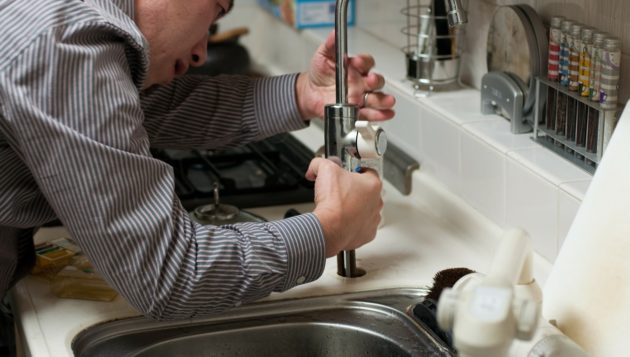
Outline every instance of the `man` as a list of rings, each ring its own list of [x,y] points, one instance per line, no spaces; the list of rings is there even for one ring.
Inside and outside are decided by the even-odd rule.
[[[185,318],[222,311],[320,277],[326,258],[342,250],[357,248],[374,238],[381,208],[380,181],[375,173],[347,173],[329,160],[314,159],[305,175],[315,182],[315,211],[276,222],[222,226],[202,226],[192,222],[175,194],[172,167],[150,156],[149,147],[216,148],[236,145],[307,126],[309,118],[322,117],[323,105],[334,102],[334,40],[332,36],[317,50],[309,72],[272,78],[184,76],[190,66],[199,66],[205,62],[208,27],[232,8],[231,0],[0,0],[0,173],[0,297],[32,264],[32,229],[58,217],[100,273],[137,311],[157,319]],[[371,120],[385,120],[393,117],[394,98],[378,91],[364,97],[364,93],[381,90],[384,77],[370,72],[374,64],[372,57],[363,54],[349,60],[349,101],[363,105],[360,115]]]

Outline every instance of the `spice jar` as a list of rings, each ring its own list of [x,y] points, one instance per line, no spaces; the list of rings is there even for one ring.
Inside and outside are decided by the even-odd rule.
[[[569,62],[570,48],[569,46],[570,30],[574,22],[570,20],[562,20],[561,25],[560,60],[559,63],[559,72],[560,84],[565,87],[568,87],[569,83]],[[556,111],[555,130],[557,135],[565,135],[566,131],[566,123],[568,99],[569,99],[568,95],[558,91],[556,101]]]
[[[591,65],[590,78],[589,83],[590,101],[599,102],[600,94],[601,53],[603,49],[604,40],[608,37],[608,34],[604,32],[595,32],[593,35],[593,39]],[[589,107],[588,111],[587,128],[586,142],[585,144],[587,152],[596,153],[598,149],[599,139],[599,134],[600,112],[596,107]]]
[[[604,39],[608,37],[608,34],[604,32],[595,32],[593,35],[592,55],[590,77],[589,83],[590,89],[590,98],[592,101],[599,102],[600,92],[600,85],[601,63],[601,53],[603,49],[603,45]]]
[[[579,57],[579,87],[581,97],[589,97],[590,91],[590,75],[593,47],[593,41],[592,43],[594,29],[589,27],[584,27],[581,31],[581,49]]]
[[[578,92],[579,88],[579,57],[582,45],[581,34],[582,25],[574,23],[571,27],[568,39],[569,43],[569,81],[568,90],[574,92]],[[566,120],[566,131],[565,135],[568,140],[575,140],[576,136],[576,127],[578,112],[578,106],[579,102],[574,98],[569,95],[567,99]]]
[[[568,37],[569,45],[569,91],[578,91],[579,87],[579,59],[580,53],[582,49],[582,44],[581,35],[582,25],[578,24],[573,24],[570,29],[569,38]]]
[[[559,71],[560,51],[560,47],[562,39],[562,35],[561,26],[564,17],[560,16],[553,16],[550,21],[549,43],[548,58],[548,79],[555,82],[559,81]]]
[[[560,48],[562,37],[561,25],[564,17],[560,16],[555,16],[551,18],[550,24],[549,41],[547,79],[553,82],[559,82]],[[557,90],[549,86],[547,89],[546,111],[545,122],[548,129],[555,130],[556,112]]]
[[[603,47],[601,54],[600,94],[600,103],[602,108],[607,109],[615,108],[618,100],[618,87],[620,71],[621,50],[620,45],[620,41],[618,38],[610,37],[604,40]]]
[[[602,52],[602,59],[600,81],[600,104],[602,109],[609,110],[605,115],[603,134],[603,149],[607,146],[616,125],[617,116],[614,110],[617,106],[618,96],[618,87],[620,75],[621,45],[619,38],[609,37],[604,40]]]
[[[563,20],[561,23],[561,31],[560,54],[559,69],[560,79],[560,83],[564,86],[568,86],[569,82],[569,57],[570,51],[569,44],[570,30],[574,22],[570,20]]]

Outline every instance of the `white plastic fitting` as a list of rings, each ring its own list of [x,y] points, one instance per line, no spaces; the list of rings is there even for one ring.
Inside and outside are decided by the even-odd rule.
[[[470,274],[463,283],[458,282],[452,289],[444,289],[438,303],[437,318],[439,326],[446,330],[452,330],[454,346],[461,357],[506,357],[514,339],[529,340],[534,336],[538,322],[541,297],[540,289],[533,278],[531,271],[531,248],[527,233],[521,230],[510,230],[504,234],[488,275]],[[514,284],[520,287],[515,289]]]
[[[370,124],[370,122],[366,120],[357,120],[355,123],[355,127],[357,132],[356,143],[357,151],[361,159],[378,159],[385,153],[387,145],[387,138],[385,133],[379,126]]]

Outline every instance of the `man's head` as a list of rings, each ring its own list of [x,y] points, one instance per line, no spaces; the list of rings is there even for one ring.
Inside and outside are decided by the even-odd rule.
[[[205,62],[206,58],[208,30],[212,23],[224,15],[232,8],[233,0],[135,0],[135,22],[150,44],[150,66],[148,76],[145,83],[145,87],[157,84],[164,84],[170,82],[177,76],[184,74],[190,66],[200,66]]]

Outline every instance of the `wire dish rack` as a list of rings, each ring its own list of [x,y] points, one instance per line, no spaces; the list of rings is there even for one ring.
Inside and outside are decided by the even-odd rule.
[[[400,30],[407,37],[407,44],[401,49],[405,53],[407,73],[406,77],[417,91],[431,92],[447,85],[455,83],[459,84],[460,56],[461,51],[458,40],[460,28],[449,28],[446,14],[437,16],[443,12],[435,6],[442,6],[442,0],[407,0],[406,5],[400,12],[406,17],[406,26]]]

